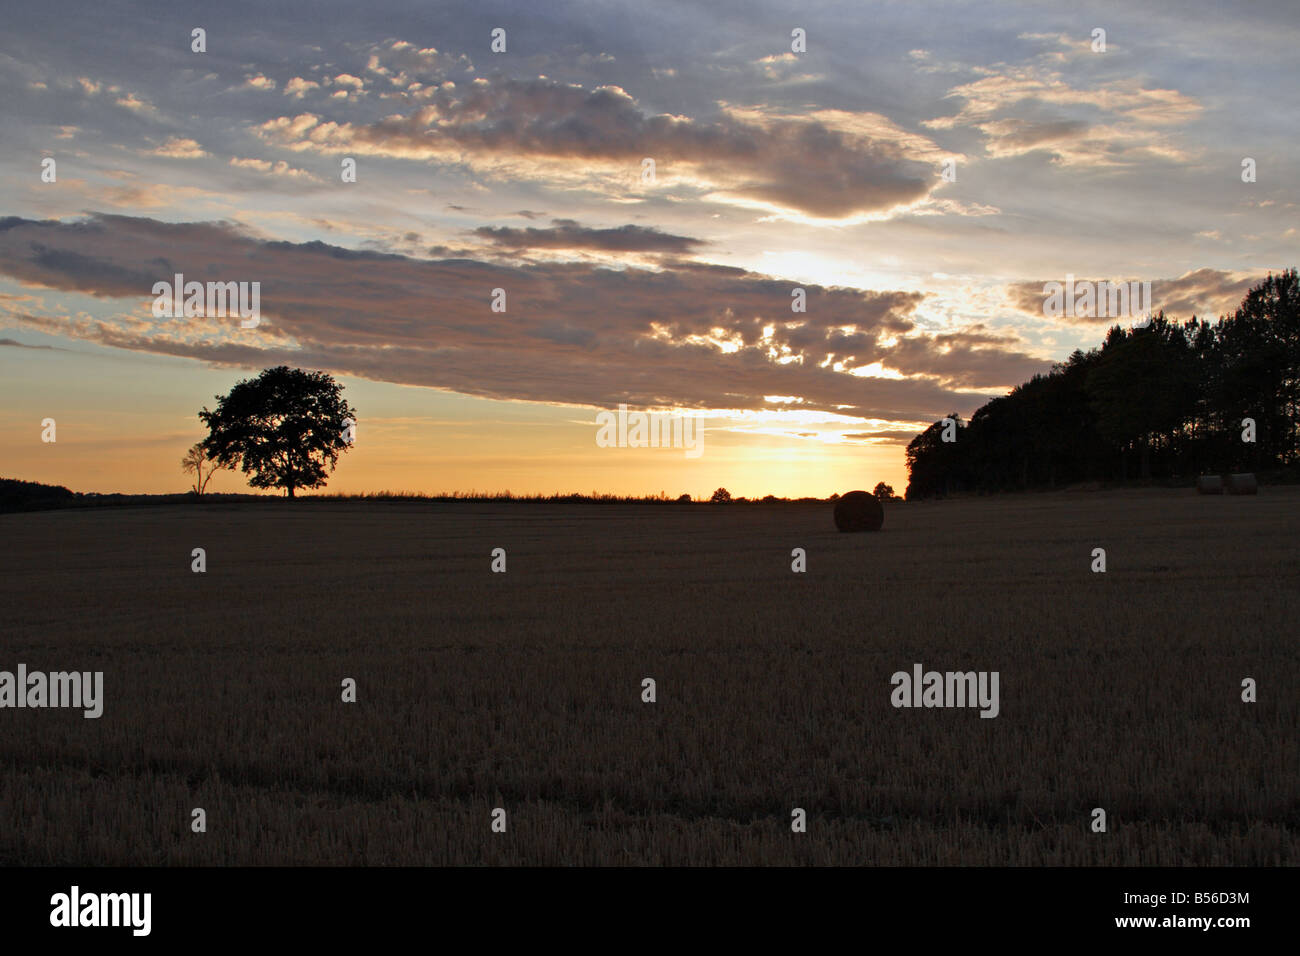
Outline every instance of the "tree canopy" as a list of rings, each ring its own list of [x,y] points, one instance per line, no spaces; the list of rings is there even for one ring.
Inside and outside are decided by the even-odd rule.
[[[256,488],[282,488],[293,498],[297,489],[322,487],[337,463],[338,455],[351,446],[349,425],[355,425],[355,412],[342,396],[342,387],[328,374],[281,366],[264,370],[256,378],[239,381],[226,396],[217,396],[218,406],[213,412],[205,407],[198,415],[211,434],[200,444],[208,458],[250,475],[249,484]]]
[[[908,499],[942,496],[960,491],[992,491],[1050,487],[1067,482],[1188,477],[1207,471],[1294,469],[1300,466],[1300,283],[1293,269],[1268,277],[1250,291],[1234,314],[1212,323],[1194,317],[1181,324],[1158,312],[1147,325],[1129,329],[1112,326],[1100,348],[1074,352],[1068,359],[979,408],[965,424],[953,413],[955,441],[943,442],[944,420],[937,421],[912,440],[907,449]],[[1255,441],[1242,441],[1247,418],[1255,423]]]

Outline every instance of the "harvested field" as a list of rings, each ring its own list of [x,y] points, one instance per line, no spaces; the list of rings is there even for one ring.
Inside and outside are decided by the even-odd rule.
[[[78,710],[0,709],[0,864],[720,864],[1295,865],[1300,858],[1300,643],[1300,489],[1262,488],[1258,497],[1203,497],[1189,491],[1067,493],[888,505],[882,533],[839,535],[828,504],[649,506],[316,501],[102,509],[2,515],[0,669],[104,671],[104,716],[86,720]],[[1000,715],[983,720],[975,709],[893,708],[890,675],[919,663],[939,671],[999,671]],[[1089,832],[1092,808],[1107,809],[1108,833]],[[791,833],[792,808],[807,809],[808,833]],[[207,833],[189,832],[193,807],[207,810]],[[508,573],[489,572],[495,547],[507,549]],[[508,810],[507,833],[489,829],[494,806]],[[790,573],[794,547],[807,549],[807,573]],[[358,703],[341,702],[340,682],[356,679]],[[1241,681],[1258,681],[1258,703],[1242,703]],[[207,573],[190,572],[193,548],[206,549]],[[1089,571],[1095,547],[1106,549],[1107,573]],[[642,678],[657,681],[657,702],[641,702]]]

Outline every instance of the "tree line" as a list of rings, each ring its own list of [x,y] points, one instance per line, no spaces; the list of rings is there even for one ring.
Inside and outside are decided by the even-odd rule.
[[[960,493],[1035,489],[1085,481],[1121,482],[1136,479],[1190,479],[1198,474],[1248,470],[1293,478],[1300,463],[1300,286],[1295,268],[1268,277],[1249,291],[1235,312],[1212,323],[1195,318],[1179,323],[1159,312],[1144,326],[1128,329],[1111,326],[1100,348],[1072,353],[1068,359],[979,408],[966,423],[955,413],[932,424],[907,445],[908,500]]]

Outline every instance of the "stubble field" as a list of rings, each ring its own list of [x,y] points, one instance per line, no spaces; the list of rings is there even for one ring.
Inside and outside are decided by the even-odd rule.
[[[0,669],[104,671],[104,716],[85,720],[79,710],[0,709],[0,864],[410,864],[1295,865],[1300,857],[1300,654],[1295,631],[1300,602],[1300,489],[1264,488],[1259,498],[1202,498],[1180,491],[1065,493],[887,506],[883,533],[838,535],[827,505],[632,505],[309,501],[64,511],[0,516]],[[1000,716],[983,720],[976,709],[895,709],[889,677],[919,662],[928,670],[1000,672]],[[507,573],[491,573],[491,550],[507,549]],[[206,549],[207,573],[191,573],[191,549]],[[807,549],[807,573],[791,573],[794,547]],[[190,832],[194,807],[207,811],[207,833]],[[1241,701],[1245,677],[1258,681],[1258,703]],[[792,809],[807,811],[807,833],[791,832]],[[1107,573],[1089,570],[1096,547],[1106,549]],[[1107,811],[1107,833],[1090,830],[1095,807]],[[341,701],[343,679],[356,679],[357,703]],[[656,680],[657,701],[641,702],[645,677]],[[506,810],[506,833],[490,828],[496,807]]]

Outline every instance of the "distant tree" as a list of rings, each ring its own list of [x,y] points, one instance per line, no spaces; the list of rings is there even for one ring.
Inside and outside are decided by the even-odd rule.
[[[1258,435],[1254,456],[1258,464],[1293,464],[1300,460],[1300,278],[1294,269],[1270,276],[1250,291],[1232,317],[1221,323],[1217,331],[1222,377],[1219,400],[1225,426],[1237,437],[1242,417],[1252,417],[1257,421]],[[1244,444],[1233,441],[1238,456]]]
[[[1112,326],[1100,348],[1072,353],[1067,360],[979,407],[967,424],[955,420],[957,442],[942,443],[942,423],[936,422],[908,444],[908,499],[938,497],[958,491],[990,492],[1129,478],[1182,479],[1205,472],[1290,470],[1292,478],[1300,476],[1300,275],[1293,269],[1269,276],[1250,290],[1234,313],[1213,323],[1195,317],[1178,324],[1159,311],[1146,324],[1129,329]]]
[[[677,498],[677,502],[691,502],[692,499],[689,493],[684,493]]]
[[[905,452],[910,477],[906,493],[907,500],[947,495],[965,489],[967,482],[967,443],[964,439],[968,426],[955,411],[945,418],[936,421],[909,443]],[[955,440],[950,442],[943,441],[944,434],[950,430]],[[947,419],[952,419],[952,427],[947,424]]]
[[[1181,327],[1168,322],[1160,312],[1149,324],[1127,333],[1118,326],[1111,328],[1096,365],[1087,375],[1087,387],[1097,418],[1098,431],[1105,440],[1122,450],[1122,477],[1127,477],[1128,452],[1137,451],[1141,478],[1151,478],[1151,454],[1155,448],[1166,444],[1188,415],[1195,402],[1195,375],[1194,358]]]
[[[203,495],[209,482],[215,473],[225,467],[218,461],[208,458],[201,442],[193,445],[182,459],[181,464],[182,468],[185,473],[194,475],[194,482],[192,490],[198,495]]]
[[[712,495],[710,499],[710,503],[728,503],[732,501],[732,497],[728,490],[723,487],[719,487]]]
[[[339,453],[349,449],[349,423],[355,425],[355,411],[341,396],[342,387],[328,374],[281,366],[264,370],[257,378],[239,381],[226,396],[218,396],[217,410],[203,409],[198,416],[211,432],[201,444],[207,457],[228,468],[238,467],[248,476],[251,487],[285,489],[288,497],[293,498],[297,489],[323,486],[336,464]]]
[[[887,502],[895,500],[896,496],[893,487],[882,481],[874,487],[873,494],[880,502]]]
[[[0,479],[0,513],[56,508],[73,503],[77,497],[71,490],[63,486],[55,486],[15,479]]]

